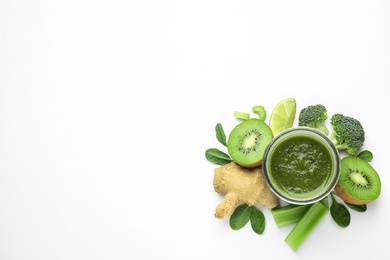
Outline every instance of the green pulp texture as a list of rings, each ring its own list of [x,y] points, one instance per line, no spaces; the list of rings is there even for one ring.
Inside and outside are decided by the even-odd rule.
[[[283,190],[292,195],[301,195],[309,193],[323,187],[329,178],[332,170],[332,162],[331,155],[325,145],[311,137],[302,135],[303,136],[291,136],[280,142],[275,149],[271,157],[270,162],[271,173],[273,180],[278,187]]]

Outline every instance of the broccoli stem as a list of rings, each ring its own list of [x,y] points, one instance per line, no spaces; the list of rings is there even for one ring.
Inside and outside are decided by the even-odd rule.
[[[275,222],[278,227],[281,227],[289,224],[294,223],[300,220],[310,207],[310,205],[295,205],[291,204],[291,205],[281,207],[272,209],[271,212],[274,218]]]
[[[348,144],[344,142],[345,143],[340,143],[337,139],[334,131],[330,136],[329,138],[333,143],[335,145],[336,149],[340,150],[344,150],[344,149],[348,148]]]
[[[303,216],[294,227],[287,237],[286,236],[285,242],[295,251],[305,239],[328,211],[329,209],[321,202],[317,202],[312,204],[305,214]]]
[[[346,143],[342,143],[344,144],[337,144],[335,145],[338,150],[344,150],[348,148],[350,146]]]
[[[319,123],[316,125],[317,129],[324,133],[326,135],[330,134],[329,133],[329,130],[328,129],[324,123],[325,122],[320,122],[322,123]]]

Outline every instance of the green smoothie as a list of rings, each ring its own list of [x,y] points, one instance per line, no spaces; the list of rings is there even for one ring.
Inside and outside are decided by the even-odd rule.
[[[277,145],[270,156],[269,166],[270,176],[274,184],[281,190],[294,197],[305,197],[306,195],[322,189],[326,186],[333,171],[333,163],[331,153],[323,143],[312,137],[307,135],[297,135],[286,138]]]

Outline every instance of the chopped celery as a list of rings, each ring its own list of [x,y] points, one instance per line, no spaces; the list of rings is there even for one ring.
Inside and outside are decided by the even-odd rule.
[[[286,206],[281,207],[272,209],[271,212],[274,218],[276,225],[279,227],[293,223],[299,221],[310,207],[310,205],[295,205],[291,204]]]
[[[327,196],[320,201],[324,206],[326,206],[328,209],[329,207],[329,205],[328,196]]]
[[[295,251],[310,233],[322,218],[329,210],[324,204],[320,202],[315,202],[317,203],[312,204],[305,214],[303,216],[294,227],[287,237],[286,236],[285,242],[290,245],[290,247]]]
[[[258,115],[260,120],[263,121],[265,120],[266,116],[266,111],[264,107],[265,106],[257,105],[252,107],[252,111]]]
[[[250,114],[248,113],[238,111],[234,111],[234,116],[239,119],[244,120],[248,120],[250,118]]]
[[[289,205],[272,209],[271,212],[274,218],[275,222],[278,227],[280,227],[293,223],[298,222],[303,216],[307,211],[311,205],[312,204],[304,205],[297,205],[291,204]],[[326,197],[320,201],[324,206],[329,207],[328,202],[328,197]]]

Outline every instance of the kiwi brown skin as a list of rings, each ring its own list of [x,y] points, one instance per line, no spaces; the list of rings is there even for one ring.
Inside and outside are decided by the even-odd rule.
[[[373,200],[360,200],[353,197],[348,194],[339,182],[338,182],[335,187],[335,191],[340,198],[345,202],[356,205],[360,205],[367,204]]]
[[[236,162],[237,164],[243,167],[250,168],[254,168],[262,165],[262,160],[259,161],[253,164],[241,164]]]

